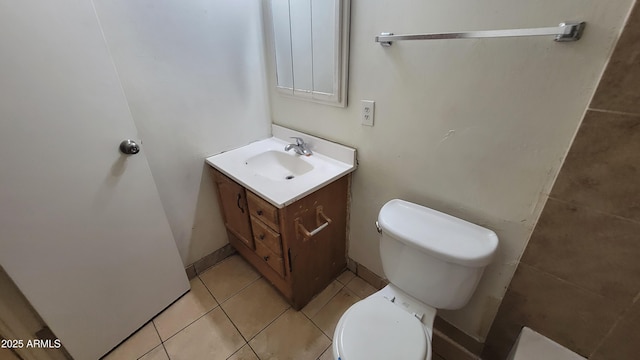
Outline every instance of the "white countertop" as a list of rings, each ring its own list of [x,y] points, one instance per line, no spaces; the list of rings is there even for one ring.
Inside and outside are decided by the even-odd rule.
[[[239,148],[206,158],[207,163],[266,200],[278,208],[282,208],[296,201],[339,178],[355,170],[356,166],[355,155],[355,149],[275,125],[272,125],[273,137],[248,144]],[[264,158],[274,159],[278,158],[283,160],[287,163],[302,165],[304,169],[313,168],[302,174],[296,174],[291,180],[284,177],[266,176],[256,168],[256,163]],[[288,138],[292,136],[302,137],[314,154],[310,156],[296,155],[293,150],[288,152],[284,151],[285,146],[295,141]],[[269,152],[270,156],[259,158],[254,157]]]

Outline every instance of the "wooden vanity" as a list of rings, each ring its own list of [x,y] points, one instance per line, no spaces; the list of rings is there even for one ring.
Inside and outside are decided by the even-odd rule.
[[[217,185],[219,200],[230,244],[269,281],[277,288],[297,311],[310,301],[312,297],[321,291],[346,268],[346,231],[348,194],[350,173],[328,184],[308,195],[282,208],[278,208],[212,167],[212,175]]]

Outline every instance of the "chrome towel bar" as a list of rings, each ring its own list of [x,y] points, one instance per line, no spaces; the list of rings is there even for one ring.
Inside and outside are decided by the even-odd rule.
[[[544,36],[555,35],[555,41],[561,42],[576,41],[580,39],[586,23],[584,22],[564,22],[555,27],[517,29],[495,30],[457,32],[442,33],[422,34],[393,35],[393,33],[383,33],[375,37],[375,41],[386,47],[391,46],[392,41],[409,40],[427,40],[450,39],[463,39],[486,38],[509,37],[536,36]]]

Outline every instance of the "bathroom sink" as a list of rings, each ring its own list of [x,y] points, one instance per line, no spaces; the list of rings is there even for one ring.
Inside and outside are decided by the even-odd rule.
[[[245,164],[253,171],[257,174],[275,181],[284,181],[291,180],[312,170],[314,167],[302,157],[280,151],[270,150],[256,155],[246,160]]]
[[[339,178],[355,170],[355,149],[272,124],[272,137],[254,142],[239,148],[208,157],[206,162],[245,187],[268,201],[277,208],[282,208]],[[313,154],[309,156],[297,155],[293,151],[287,152],[283,149],[290,143],[293,136],[301,137],[310,147]]]

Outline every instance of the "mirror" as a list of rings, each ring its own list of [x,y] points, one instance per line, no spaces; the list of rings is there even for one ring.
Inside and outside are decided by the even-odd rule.
[[[347,84],[349,25],[349,0],[270,0],[273,51],[275,56],[276,86],[280,93],[298,98],[331,105],[345,107],[347,103]]]

